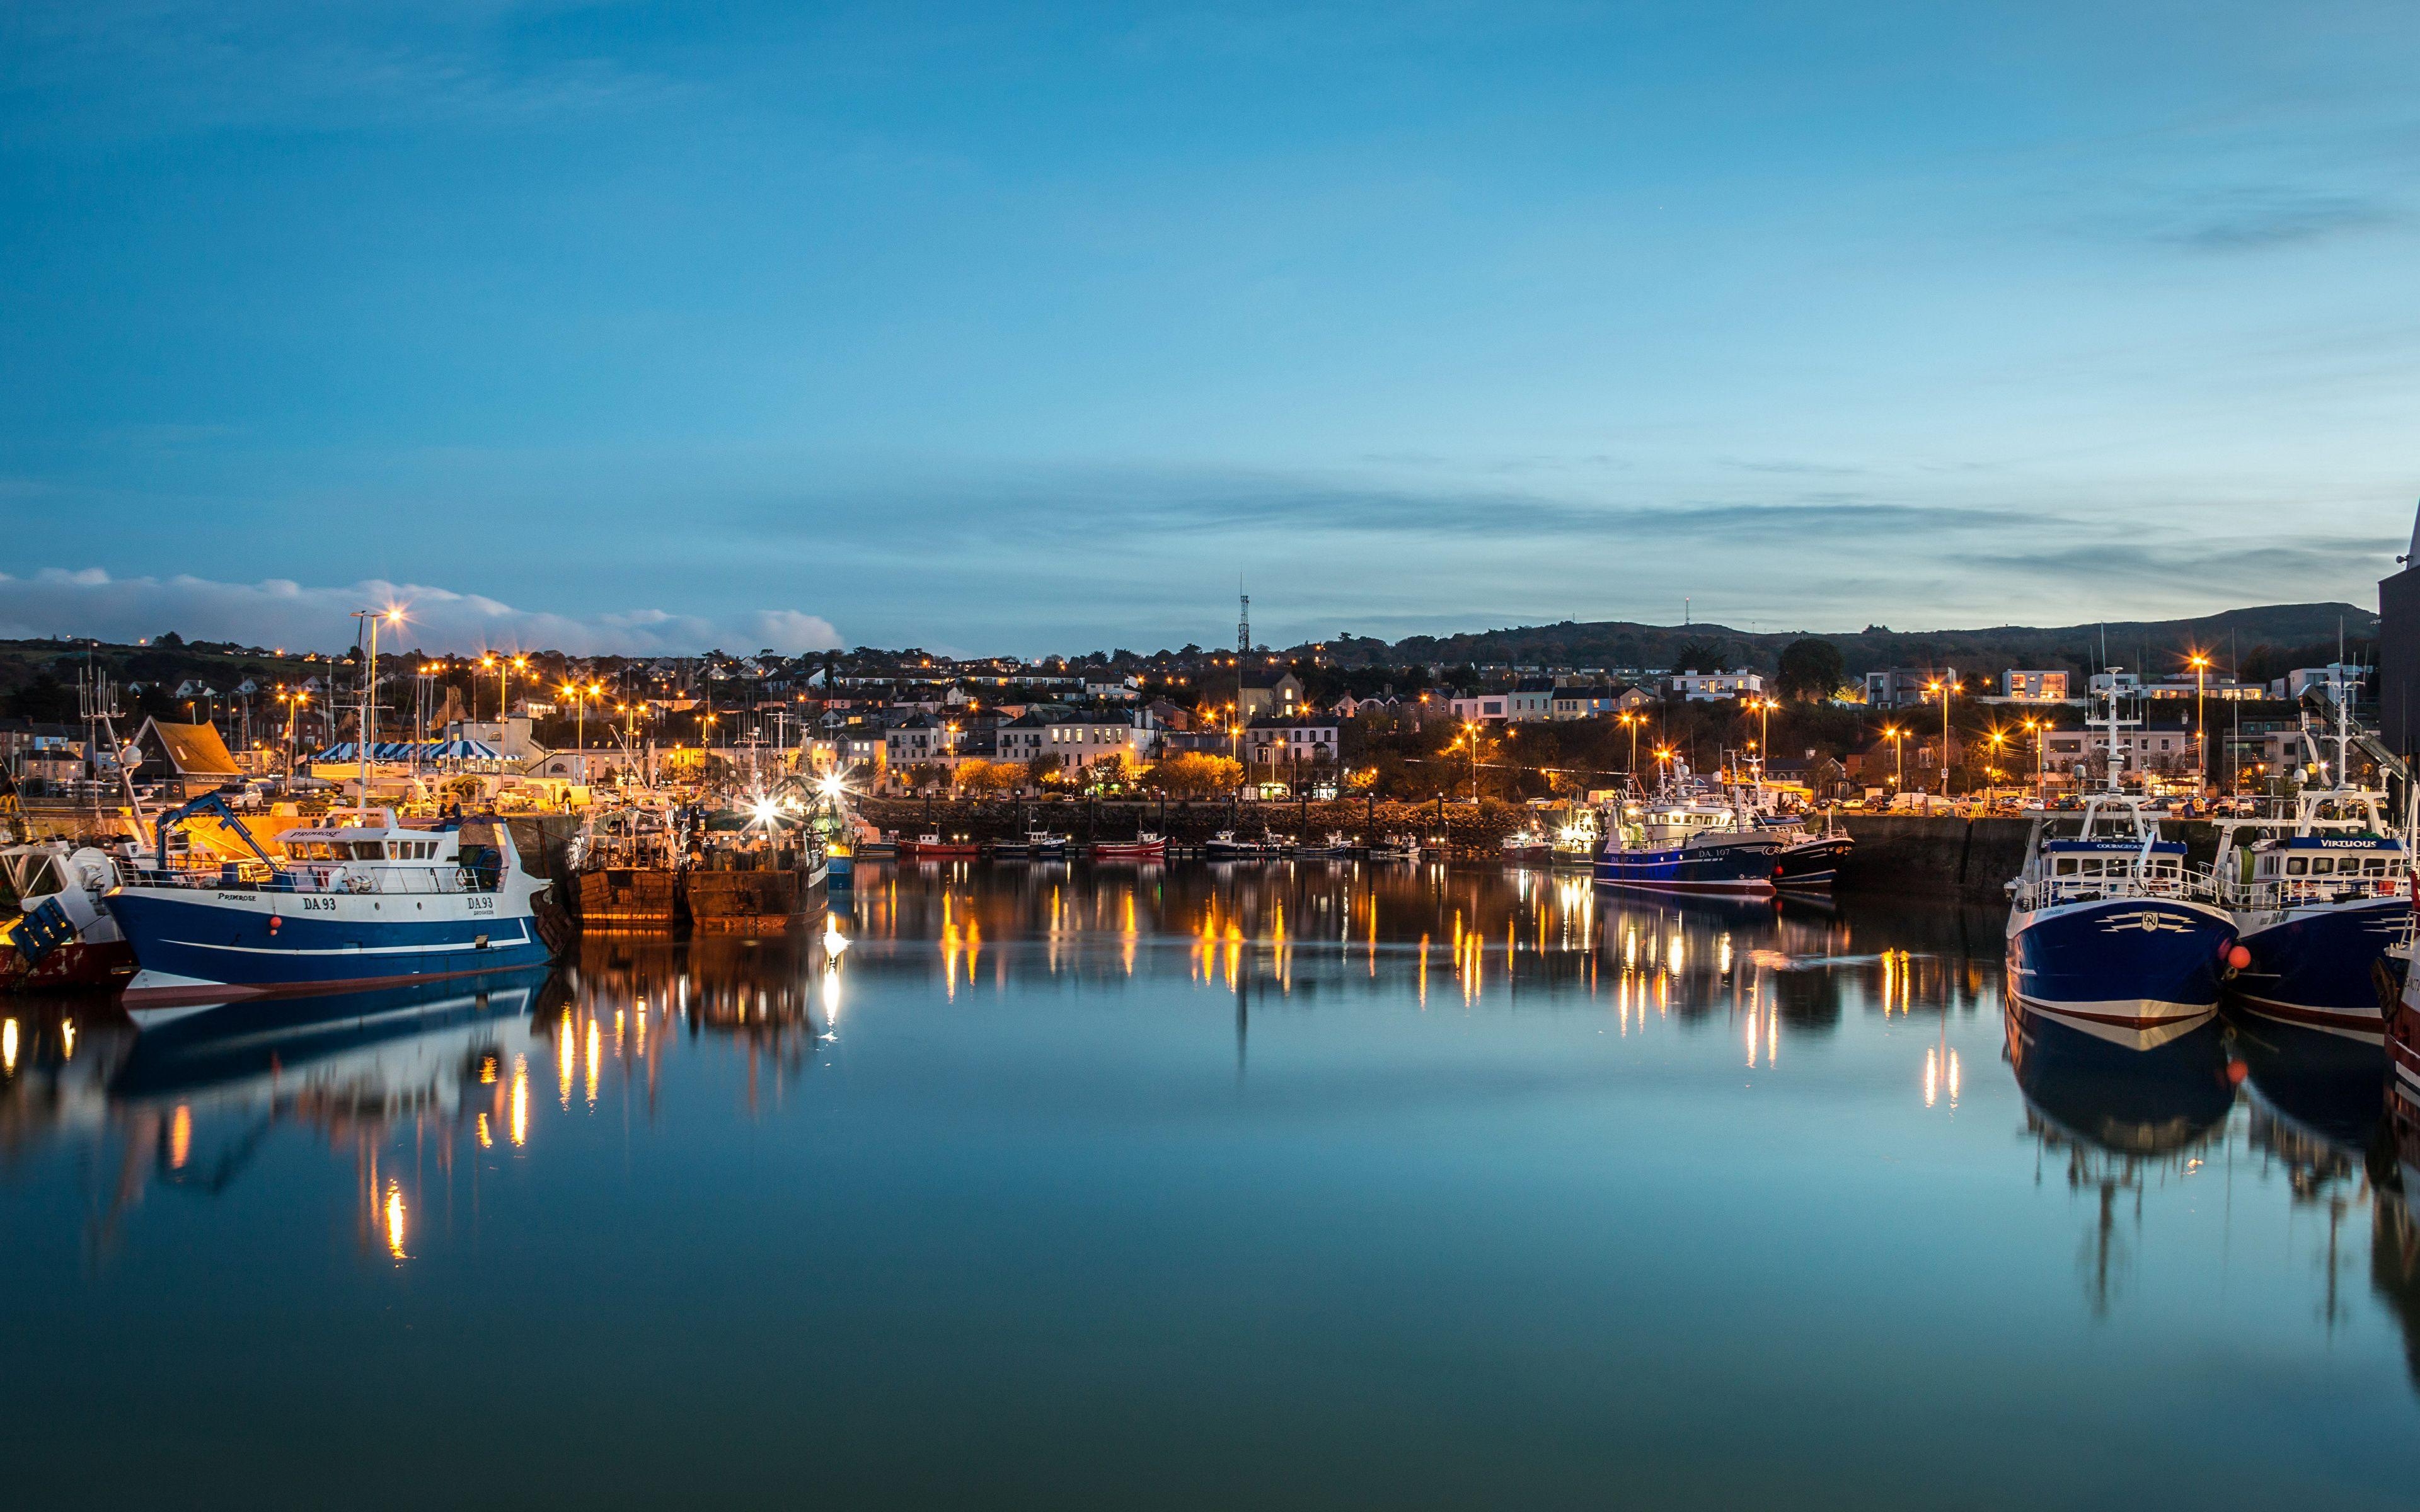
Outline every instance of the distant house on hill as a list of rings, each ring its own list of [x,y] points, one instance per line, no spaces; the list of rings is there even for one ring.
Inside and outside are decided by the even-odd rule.
[[[214,726],[205,723],[176,723],[147,718],[133,738],[140,756],[133,775],[137,781],[159,784],[163,795],[182,798],[194,796],[241,779],[243,774]]]
[[[1238,702],[1240,717],[1246,721],[1264,717],[1292,717],[1303,704],[1305,689],[1301,680],[1289,671],[1247,672],[1242,677]],[[1205,683],[1205,687],[1214,688],[1216,685]]]

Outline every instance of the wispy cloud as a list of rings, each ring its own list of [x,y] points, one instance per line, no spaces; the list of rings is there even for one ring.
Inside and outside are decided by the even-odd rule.
[[[2246,189],[2198,196],[2199,203],[2183,203],[2151,234],[2158,240],[2202,253],[2251,252],[2402,226],[2409,217],[2399,206],[2370,196],[2272,189]]]
[[[582,617],[520,609],[493,598],[422,584],[366,580],[345,586],[310,586],[281,579],[239,584],[188,576],[118,578],[101,568],[44,570],[25,579],[0,574],[0,638],[88,635],[126,641],[173,629],[187,637],[329,650],[351,641],[350,613],[359,609],[400,606],[407,615],[402,642],[431,651],[469,651],[495,647],[553,648],[579,654],[658,655],[692,653],[714,647],[737,652],[769,648],[788,654],[837,647],[842,640],[828,620],[793,609],[736,609],[713,615],[679,614],[651,609],[601,612]]]

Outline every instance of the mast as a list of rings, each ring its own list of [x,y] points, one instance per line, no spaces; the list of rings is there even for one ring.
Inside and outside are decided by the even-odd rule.
[[[2108,724],[2108,757],[2105,783],[2106,790],[2113,794],[2119,792],[2118,730],[2118,691],[2117,674],[2121,669],[2108,666],[2105,671],[2110,679],[2108,689],[2109,702]]]

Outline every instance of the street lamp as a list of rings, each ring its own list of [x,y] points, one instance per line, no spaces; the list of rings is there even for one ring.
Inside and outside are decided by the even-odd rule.
[[[1882,733],[1892,742],[1894,747],[1895,765],[1894,793],[1904,791],[1903,737],[1905,732],[1894,725],[1885,727]]]
[[[1962,687],[1955,676],[1953,668],[1949,676],[1927,684],[1928,691],[1940,693],[1942,705],[1943,747],[1941,759],[1943,778],[1942,795],[1946,799],[1950,794],[1950,706],[1952,698]]]
[[[2206,674],[2211,660],[2206,654],[2195,653],[2189,656],[2189,665],[2196,674],[2196,741],[2199,770],[2197,790],[2207,796],[2210,777],[2207,743],[2207,732],[2205,712]]]

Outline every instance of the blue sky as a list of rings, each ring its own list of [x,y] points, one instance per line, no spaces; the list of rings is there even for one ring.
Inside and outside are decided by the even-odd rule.
[[[2313,597],[2371,602],[2419,496],[2420,9],[2388,5],[946,7],[15,3],[0,15],[0,492],[10,524],[0,632],[158,630],[344,642],[343,606],[398,584],[432,644],[550,640],[607,650],[863,643],[1030,652],[1229,640],[1239,576],[1264,640],[1681,614],[1771,628],[2073,622]]]

